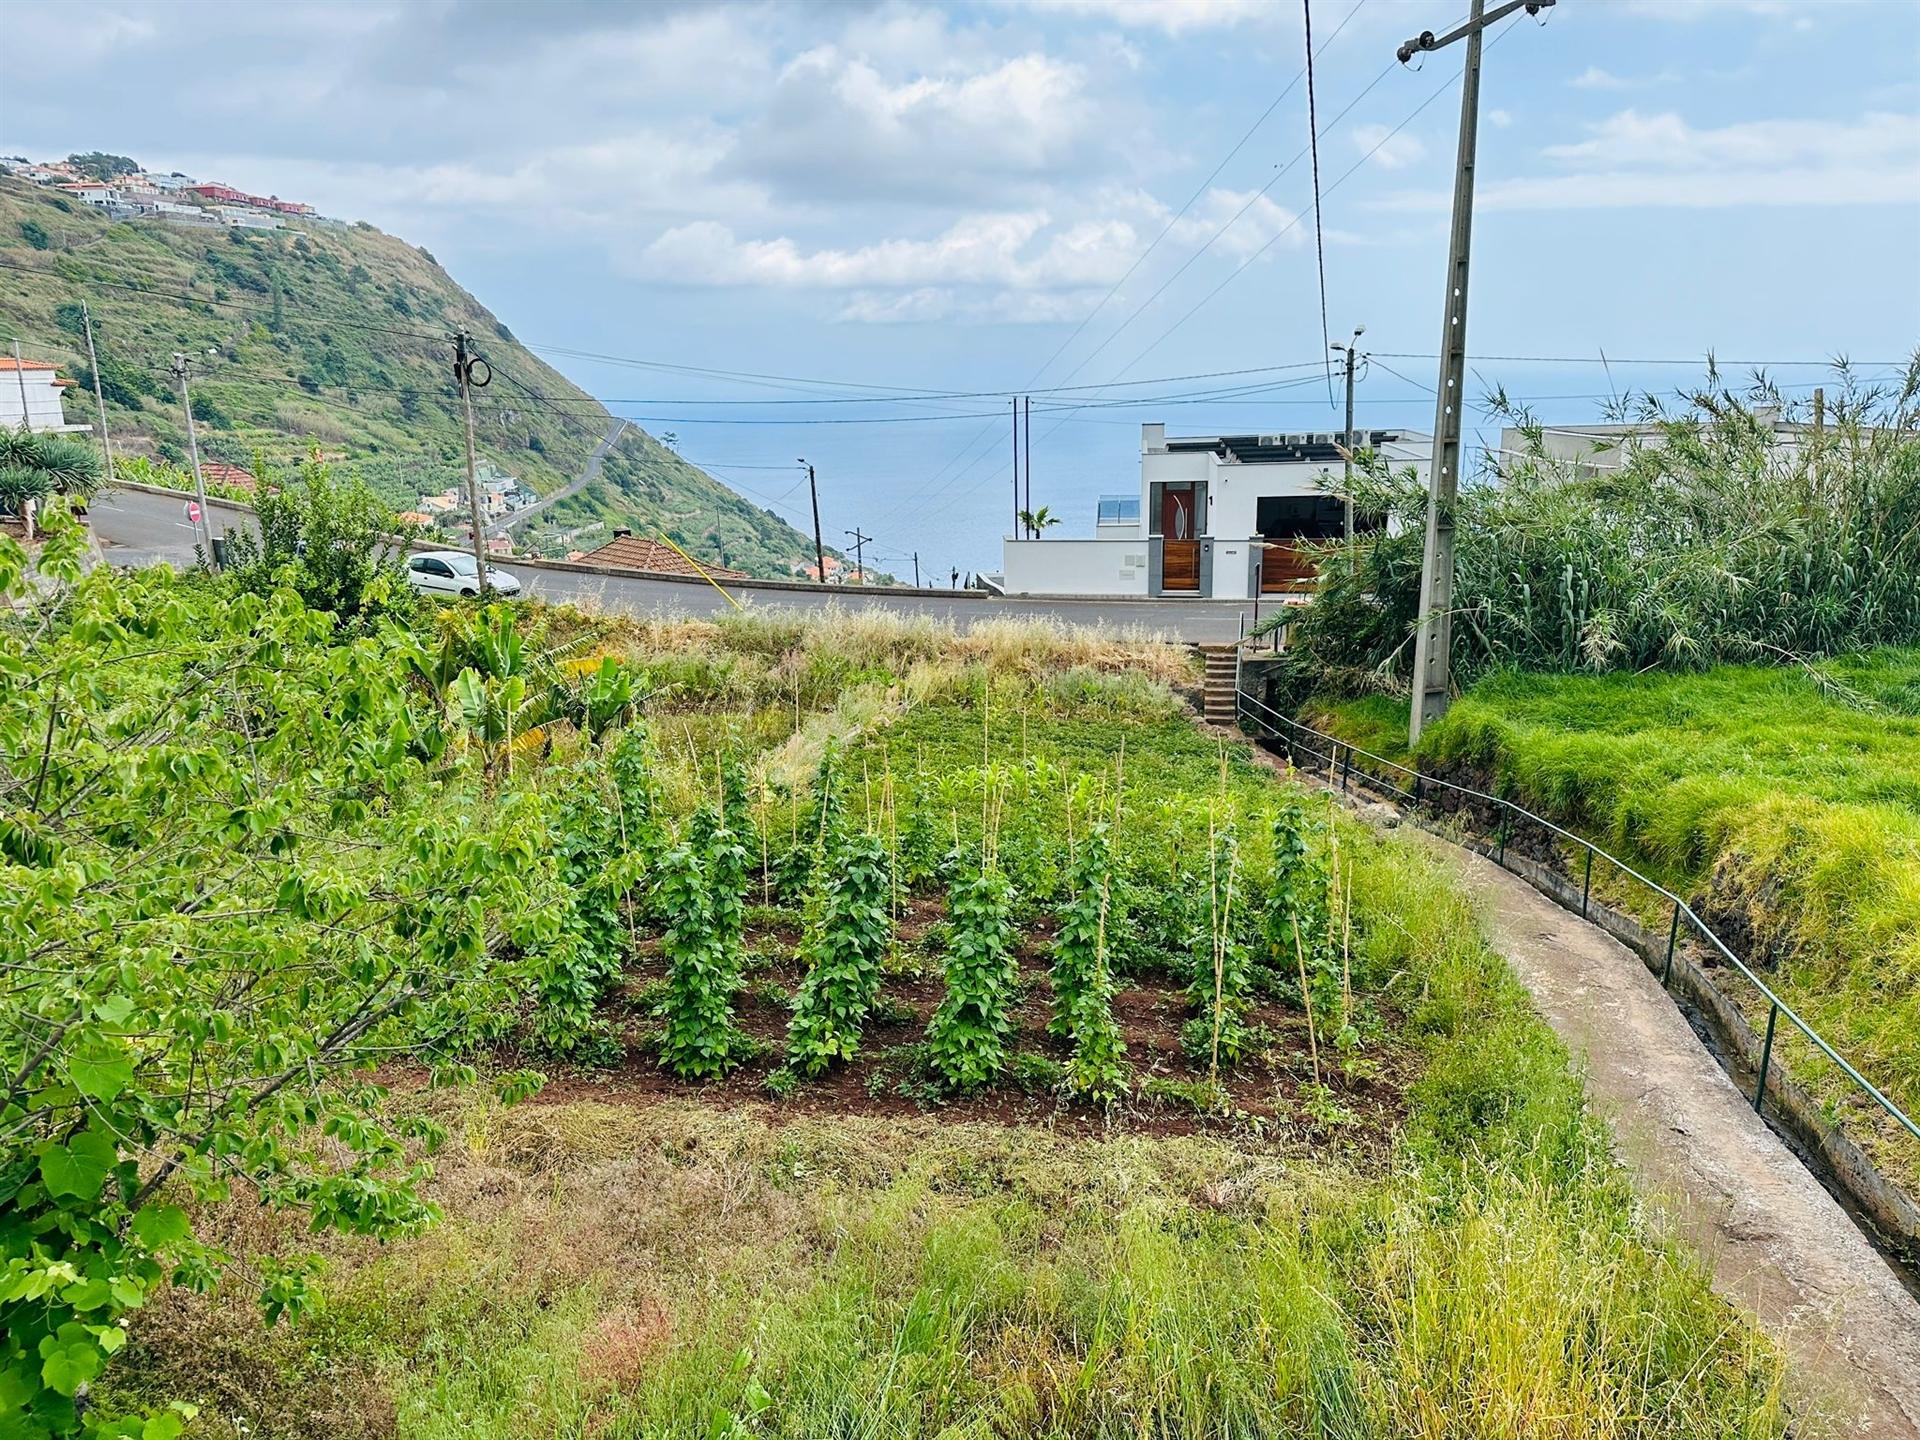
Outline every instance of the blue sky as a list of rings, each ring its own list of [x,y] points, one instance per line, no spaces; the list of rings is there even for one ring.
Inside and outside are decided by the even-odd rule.
[[[795,457],[817,464],[829,542],[859,523],[894,557],[918,550],[928,571],[993,567],[1010,512],[1006,399],[953,392],[1033,392],[1033,496],[1087,534],[1096,495],[1135,489],[1139,422],[1195,433],[1330,429],[1311,194],[1298,0],[1013,0],[992,4],[415,4],[151,5],[105,1],[84,14],[14,6],[0,21],[0,147],[40,157],[99,147],[369,221],[422,245],[556,366],[755,497],[804,522]],[[1486,54],[1469,346],[1479,380],[1528,397],[1547,419],[1590,419],[1610,389],[1681,386],[1700,371],[1642,359],[1899,360],[1920,337],[1920,7],[1908,0],[1565,0],[1541,20],[1509,21]],[[1392,61],[1399,40],[1459,17],[1430,0],[1315,0],[1328,329],[1381,354],[1361,383],[1363,424],[1429,427],[1461,47],[1403,69]],[[1230,380],[1120,383],[1288,365]],[[1783,366],[1777,377],[1805,388],[1819,372]],[[1269,386],[1195,403],[1181,394]]]

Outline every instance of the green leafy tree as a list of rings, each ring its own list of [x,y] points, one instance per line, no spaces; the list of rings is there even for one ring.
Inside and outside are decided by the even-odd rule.
[[[21,546],[0,537],[0,595],[24,610],[24,623],[0,624],[0,974],[0,1242],[0,1388],[10,1435],[177,1435],[181,1413],[126,1417],[92,1405],[92,1387],[126,1342],[126,1317],[167,1281],[205,1289],[242,1261],[258,1276],[268,1321],[306,1306],[308,1263],[232,1254],[197,1231],[193,1214],[229,1195],[303,1214],[316,1232],[399,1235],[431,1221],[419,1151],[440,1138],[433,1122],[390,1105],[368,1071],[397,1046],[417,1046],[442,1080],[466,1078],[456,1048],[521,1003],[528,955],[552,940],[558,912],[549,815],[536,791],[489,798],[463,768],[420,760],[414,740],[425,724],[401,639],[390,634],[347,639],[289,590],[260,596],[180,583],[163,572],[80,574],[84,535],[55,500],[37,569],[46,591],[27,587]]]
[[[1006,1065],[1006,1047],[1013,1030],[1011,1005],[1019,974],[1013,952],[1012,887],[1001,872],[988,867],[973,877],[956,883],[950,891],[945,967],[946,991],[927,1031],[932,1068],[946,1085],[957,1092],[977,1090],[998,1076]]]
[[[864,834],[849,839],[838,850],[824,880],[824,892],[813,906],[803,954],[809,967],[796,996],[788,1040],[787,1063],[802,1075],[818,1075],[836,1060],[849,1061],[856,1055],[862,1028],[879,995],[885,957],[891,942],[891,868],[886,842],[878,835]]]
[[[131,157],[98,151],[70,154],[67,158],[67,163],[88,177],[101,182],[109,182],[122,176],[138,173],[141,168],[138,162]]]
[[[260,533],[257,543],[245,530],[230,537],[230,570],[237,585],[255,593],[270,593],[284,585],[291,586],[311,608],[333,612],[345,624],[371,622],[383,614],[409,614],[415,602],[401,568],[400,524],[392,509],[358,478],[341,481],[328,464],[315,458],[303,463],[296,475],[276,486],[264,483],[255,503]]]

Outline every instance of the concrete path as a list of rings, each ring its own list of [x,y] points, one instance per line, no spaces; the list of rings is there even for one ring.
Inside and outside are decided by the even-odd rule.
[[[1448,855],[1482,905],[1489,937],[1531,991],[1536,1005],[1586,1070],[1592,1104],[1612,1123],[1622,1156],[1643,1194],[1675,1234],[1707,1259],[1717,1291],[1757,1314],[1763,1327],[1789,1351],[1795,1401],[1827,1417],[1835,1435],[1910,1440],[1920,1437],[1920,1306],[1843,1209],[1754,1112],[1637,955],[1486,859],[1430,836],[1422,837]]]

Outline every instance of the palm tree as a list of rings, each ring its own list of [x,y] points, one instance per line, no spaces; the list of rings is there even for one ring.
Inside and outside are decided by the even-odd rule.
[[[0,505],[23,517],[28,540],[33,536],[33,507],[55,493],[88,499],[100,488],[104,475],[99,457],[86,443],[63,436],[30,432],[23,426],[12,430],[0,430]]]
[[[1038,538],[1044,530],[1060,523],[1060,517],[1053,515],[1049,507],[1043,506],[1033,511],[1022,510],[1018,512],[1018,520],[1031,537]]]

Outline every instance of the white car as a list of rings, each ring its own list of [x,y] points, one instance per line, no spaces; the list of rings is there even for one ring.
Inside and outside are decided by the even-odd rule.
[[[407,578],[415,588],[427,592],[475,597],[480,591],[476,558],[470,552],[444,551],[416,555],[407,564]],[[522,587],[518,578],[489,564],[486,570],[487,584],[502,596],[518,596]]]

